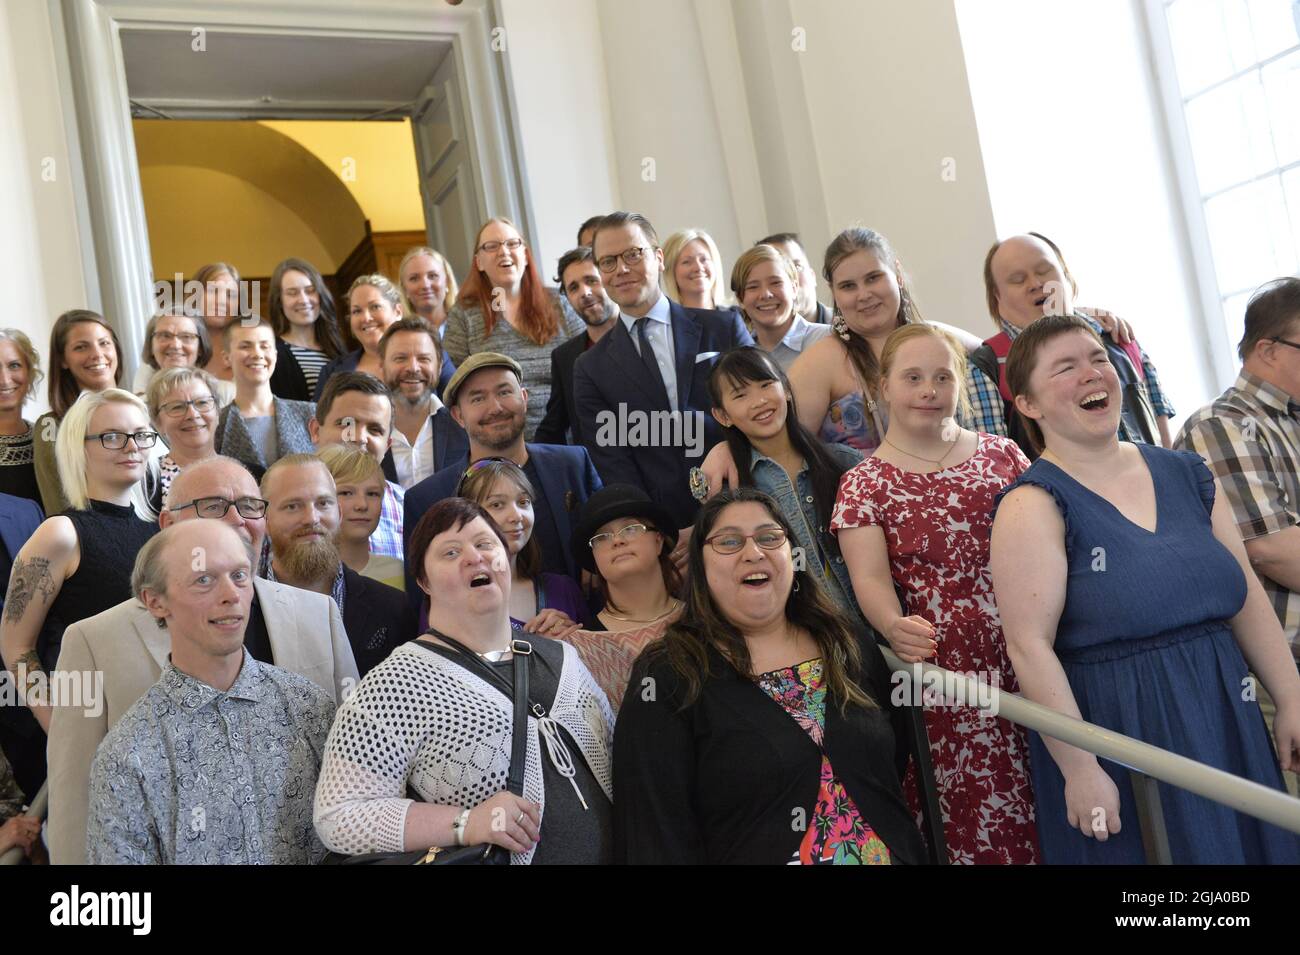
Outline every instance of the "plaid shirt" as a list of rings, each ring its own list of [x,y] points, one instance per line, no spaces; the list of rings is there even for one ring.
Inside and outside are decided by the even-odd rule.
[[[1248,540],[1279,532],[1300,523],[1300,403],[1282,391],[1243,370],[1233,385],[1216,400],[1189,416],[1175,440],[1175,447],[1196,451],[1207,460],[1223,487],[1243,539]],[[1300,657],[1300,592],[1290,591],[1261,574],[1260,579],[1296,655]]]
[[[997,381],[992,381],[972,363],[967,363],[966,386],[973,413],[972,429],[1004,437],[1008,436],[1004,412],[1004,404]],[[1149,400],[1155,415],[1172,419],[1176,413],[1163,391],[1155,368],[1145,351],[1141,351],[1145,381],[1139,384]],[[1119,434],[1122,440],[1141,444],[1141,436],[1134,433],[1121,421]],[[1021,330],[1002,320],[999,325],[1013,342]],[[1086,316],[1082,316],[1100,336],[1103,332],[1101,326]]]
[[[403,509],[404,489],[399,485],[387,480],[387,489],[382,502],[380,520],[369,541],[370,554],[404,559],[403,540]]]

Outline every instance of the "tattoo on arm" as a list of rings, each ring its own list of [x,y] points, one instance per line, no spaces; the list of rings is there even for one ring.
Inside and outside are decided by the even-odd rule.
[[[49,559],[42,557],[33,557],[26,561],[19,558],[14,563],[4,610],[4,622],[15,623],[22,619],[34,597],[39,597],[44,605],[48,605],[55,595],[56,591],[51,573]]]

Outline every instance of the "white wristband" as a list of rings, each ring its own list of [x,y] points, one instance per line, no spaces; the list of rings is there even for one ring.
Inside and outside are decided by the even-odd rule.
[[[456,846],[465,846],[465,832],[470,814],[470,809],[463,809],[453,821],[451,826]]]

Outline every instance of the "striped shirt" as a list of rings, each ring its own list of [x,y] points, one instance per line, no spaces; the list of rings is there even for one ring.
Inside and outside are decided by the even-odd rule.
[[[529,392],[525,426],[525,440],[531,440],[546,411],[551,389],[551,354],[554,349],[585,330],[585,323],[570,311],[562,309],[558,303],[565,298],[557,294],[555,298],[559,322],[557,333],[547,343],[540,345],[522,335],[503,319],[496,320],[490,335],[486,333],[484,319],[477,306],[454,305],[448,314],[443,344],[453,363],[459,366],[469,355],[481,352],[497,352],[511,357],[522,367],[523,385]]]
[[[1176,448],[1196,451],[1206,459],[1224,490],[1244,541],[1282,531],[1300,523],[1300,403],[1278,388],[1243,370],[1233,385],[1216,400],[1189,416],[1174,442]],[[1261,574],[1260,579],[1296,655],[1300,658],[1300,592],[1291,591]]]
[[[323,351],[312,349],[286,342],[290,351],[300,367],[306,380],[308,395],[314,395],[321,371],[328,364],[330,360]]]

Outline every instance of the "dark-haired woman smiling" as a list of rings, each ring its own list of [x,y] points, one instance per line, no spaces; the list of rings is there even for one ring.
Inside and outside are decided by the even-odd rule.
[[[628,863],[855,864],[917,863],[923,860],[922,841],[902,798],[899,777],[908,755],[900,710],[889,710],[889,680],[882,657],[861,629],[851,628],[823,594],[815,576],[794,569],[787,524],[774,500],[758,491],[744,488],[718,494],[700,509],[689,543],[690,591],[685,615],[639,658],[621,708],[614,742],[615,860]]]

